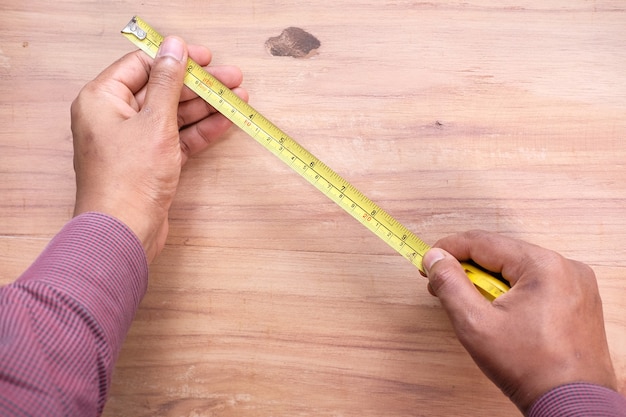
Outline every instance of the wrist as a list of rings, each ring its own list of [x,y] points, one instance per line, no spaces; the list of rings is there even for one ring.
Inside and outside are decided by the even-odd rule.
[[[117,204],[113,201],[109,199],[103,199],[83,198],[77,197],[74,212],[74,217],[90,212],[95,212],[104,214],[114,218],[126,225],[138,239],[142,246],[149,265],[159,252],[159,233],[167,219],[167,213],[160,215],[155,215],[153,210],[148,210],[138,207],[130,201],[123,204]]]

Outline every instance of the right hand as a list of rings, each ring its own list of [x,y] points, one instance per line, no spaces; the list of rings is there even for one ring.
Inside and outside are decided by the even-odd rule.
[[[521,241],[482,231],[471,231],[442,239],[423,257],[430,291],[439,298],[450,318],[457,336],[482,371],[525,413],[538,398],[551,389],[568,383],[581,382],[596,384],[615,390],[617,383],[607,343],[601,302],[595,276],[591,268],[579,262],[567,259],[552,251]],[[467,277],[458,260],[465,261],[470,259],[490,271],[500,274],[511,283],[511,290],[490,303],[479,293]]]

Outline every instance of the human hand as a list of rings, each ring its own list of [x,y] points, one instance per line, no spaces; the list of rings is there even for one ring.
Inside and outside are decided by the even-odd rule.
[[[168,233],[168,212],[178,185],[181,169],[188,157],[203,150],[227,130],[231,123],[183,85],[187,60],[190,55],[199,65],[206,66],[211,62],[211,51],[199,46],[187,45],[177,37],[165,38],[154,61],[141,51],[127,54],[102,72],[97,78],[86,85],[72,104],[71,112],[74,143],[74,165],[77,185],[75,215],[90,211],[98,211],[114,216],[131,228],[142,242],[148,261],[152,261],[163,248]],[[238,67],[208,67],[210,72],[246,101],[248,93],[240,87],[242,75]]]
[[[429,290],[438,297],[449,316],[457,336],[482,371],[525,413],[538,398],[551,389],[567,383],[584,382],[600,385],[615,390],[617,383],[607,344],[601,301],[594,273],[589,267],[579,262],[566,259],[554,252],[525,242],[482,231],[473,231],[441,239],[425,256],[423,260],[429,281]],[[513,285],[510,291],[490,302],[480,295],[465,274],[458,260],[471,260],[491,271],[500,274]]]

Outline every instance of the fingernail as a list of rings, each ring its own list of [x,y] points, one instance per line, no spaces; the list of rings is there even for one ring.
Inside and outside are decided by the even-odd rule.
[[[423,259],[423,265],[427,275],[428,273],[436,263],[444,259],[446,254],[441,249],[435,248],[431,248],[425,255]]]
[[[169,37],[164,39],[164,40],[161,44],[156,57],[170,57],[175,59],[179,61],[182,61],[184,54],[184,47],[183,42],[179,39],[175,37]]]

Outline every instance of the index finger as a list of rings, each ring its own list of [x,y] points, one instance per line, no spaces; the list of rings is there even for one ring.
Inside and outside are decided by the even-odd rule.
[[[460,261],[472,260],[482,267],[492,272],[500,274],[513,285],[517,282],[529,265],[534,265],[548,253],[553,252],[527,242],[498,234],[479,230],[474,230],[441,239],[434,245],[447,251]]]
[[[124,87],[134,95],[144,87],[148,81],[149,75],[153,60],[142,51],[138,50],[127,54],[116,61],[100,73],[96,78],[97,81],[108,82],[112,82],[115,86]]]

